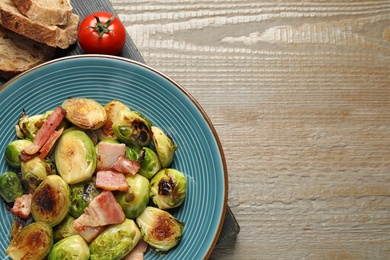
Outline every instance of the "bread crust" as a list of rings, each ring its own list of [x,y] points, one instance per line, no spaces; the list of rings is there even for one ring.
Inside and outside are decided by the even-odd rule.
[[[0,22],[2,26],[8,29],[38,42],[44,43],[52,47],[58,47],[64,49],[68,48],[70,45],[75,43],[77,39],[77,28],[79,19],[78,15],[72,13],[68,24],[61,26],[49,26],[33,21],[22,14],[12,1],[8,0],[2,0],[0,3]]]
[[[23,14],[32,20],[41,23],[45,25],[66,25],[70,19],[73,9],[73,8],[68,0],[63,0],[57,1],[58,5],[57,7],[51,6],[44,6],[37,0],[12,0],[15,5],[19,10]]]
[[[45,44],[36,42],[30,39],[13,32],[4,28],[0,25],[0,41],[1,45],[4,50],[0,54],[0,77],[7,79],[47,61],[52,58],[55,52],[55,48],[50,47]]]

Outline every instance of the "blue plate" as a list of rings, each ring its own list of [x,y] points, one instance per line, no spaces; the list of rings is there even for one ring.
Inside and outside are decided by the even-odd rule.
[[[188,189],[186,200],[179,210],[174,211],[174,216],[185,223],[182,240],[179,246],[163,255],[148,249],[145,259],[203,259],[209,256],[217,240],[222,227],[227,205],[227,170],[222,148],[216,132],[208,117],[193,97],[182,87],[168,77],[148,66],[131,60],[118,57],[99,55],[82,55],[63,58],[46,63],[20,75],[3,85],[0,92],[0,145],[2,155],[7,144],[16,138],[14,126],[18,119],[23,109],[30,115],[38,114],[53,109],[69,97],[84,97],[94,99],[103,104],[116,98],[127,105],[133,110],[139,111],[173,138],[178,147],[172,167],[178,169],[187,175]],[[7,259],[5,252],[10,240],[9,230],[11,226],[13,218],[1,202],[0,210],[1,214],[0,225],[1,238],[0,243],[0,259]],[[9,168],[4,160],[0,160],[0,173],[7,172]]]

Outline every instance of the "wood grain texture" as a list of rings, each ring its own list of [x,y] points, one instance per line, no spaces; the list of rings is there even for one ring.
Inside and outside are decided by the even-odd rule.
[[[217,247],[210,259],[390,259],[390,1],[330,1],[196,0],[110,0],[139,49],[147,64],[167,74],[187,89],[198,101],[214,123],[224,148],[229,172],[229,204],[242,229],[237,238]]]

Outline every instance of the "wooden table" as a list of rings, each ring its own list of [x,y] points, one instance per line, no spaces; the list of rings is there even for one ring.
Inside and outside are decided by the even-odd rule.
[[[217,0],[173,0],[155,1],[133,0],[110,0],[147,63],[176,80],[196,98],[213,122],[223,145],[229,172],[229,205],[242,228],[237,237],[215,248],[210,259],[390,259],[390,1],[328,0],[307,1]]]

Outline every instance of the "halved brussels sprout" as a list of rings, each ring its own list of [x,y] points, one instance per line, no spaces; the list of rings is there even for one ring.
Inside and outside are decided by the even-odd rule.
[[[71,216],[72,215],[67,215],[64,220],[53,228],[54,243],[55,242],[57,242],[64,238],[74,235],[78,234],[78,232],[74,229],[73,225],[73,221],[76,219]]]
[[[141,214],[146,207],[149,201],[149,180],[141,175],[136,174],[134,175],[127,175],[126,180],[129,185],[129,189],[125,192],[118,192],[114,195],[116,199],[121,206],[127,218],[134,219]]]
[[[102,105],[101,105],[96,101],[92,99],[82,98],[72,98],[65,100],[62,104],[63,109],[67,111],[66,117],[70,122],[79,127],[85,129],[90,129],[94,130],[99,128],[105,124],[107,119],[107,115],[105,110]]]
[[[68,184],[58,175],[50,175],[45,179],[41,183],[35,191],[32,196],[31,213],[35,221],[39,221],[44,222],[48,224],[53,227],[61,222],[67,215],[69,211],[70,207],[70,193]]]
[[[6,248],[6,253],[13,259],[44,259],[49,253],[53,244],[53,235],[52,228],[48,225],[42,222],[33,222],[22,229],[11,241],[7,249]]]
[[[167,251],[179,244],[180,240],[181,241],[184,224],[175,218],[168,212],[154,207],[148,206],[141,215],[137,217],[136,221],[139,227],[144,241],[153,247],[161,251]]]
[[[90,180],[85,182],[78,183],[73,185],[70,185],[71,205],[69,214],[75,218],[76,218],[80,217],[84,212],[84,210],[91,200],[99,194],[101,190],[96,187],[95,184],[95,177]]]
[[[125,156],[126,158],[134,161],[139,162],[140,156],[141,156],[139,150],[134,148],[132,148],[128,146],[126,146],[126,151]]]
[[[138,171],[138,173],[147,178],[150,179],[161,169],[161,164],[158,155],[151,149],[147,147],[143,147],[141,152],[140,161],[140,168]]]
[[[91,260],[99,260],[103,259],[106,260],[121,259],[131,251],[136,245],[141,238],[141,234],[139,229],[135,223],[134,220],[126,219],[123,223],[109,226],[109,227],[90,243]]]
[[[141,115],[134,111],[120,110],[116,118],[113,123],[112,128],[115,135],[120,141],[132,147],[138,148],[149,145],[152,140],[150,130],[151,123]]]
[[[90,251],[88,245],[84,239],[80,235],[76,234],[65,238],[55,243],[52,248],[48,256],[48,260],[71,260],[75,259],[80,260],[88,260],[90,256]]]
[[[181,172],[175,169],[169,168],[160,170],[151,180],[150,183],[150,196],[153,202],[161,209],[167,209],[174,208],[180,206],[183,202],[185,198],[187,185],[185,175]]]
[[[27,193],[32,194],[42,181],[49,175],[57,173],[55,167],[49,159],[43,160],[39,157],[35,157],[27,161],[21,163],[22,184]]]
[[[73,184],[88,180],[91,178],[95,170],[97,161],[95,146],[87,134],[79,130],[70,130],[64,132],[59,139],[54,152],[56,166],[58,172],[65,181],[69,184]]]
[[[49,115],[53,112],[49,111],[43,114],[39,114],[31,116],[28,116],[26,112],[24,110],[18,121],[17,125],[15,125],[16,134],[19,138],[24,139],[28,139],[32,140],[34,139],[36,134],[41,127],[44,123]]]
[[[11,166],[14,167],[19,168],[21,164],[20,155],[23,149],[28,146],[32,144],[32,141],[25,139],[18,139],[9,143],[5,149],[4,154],[5,161]]]
[[[16,198],[22,196],[23,194],[23,190],[20,179],[19,178],[15,172],[9,171],[0,175],[0,194],[6,202],[11,202],[15,201]]]
[[[113,131],[112,126],[118,114],[121,110],[125,110],[130,111],[130,108],[125,105],[119,101],[117,100],[112,100],[104,106],[107,116],[107,120],[106,122],[101,128],[97,129],[97,133],[100,140],[107,139],[117,139]]]
[[[168,135],[162,131],[159,127],[153,126],[152,125],[151,129],[153,140],[154,145],[158,156],[161,163],[162,168],[165,168],[169,166],[172,162],[174,158],[174,154],[175,152],[178,148],[174,143],[173,139]]]

